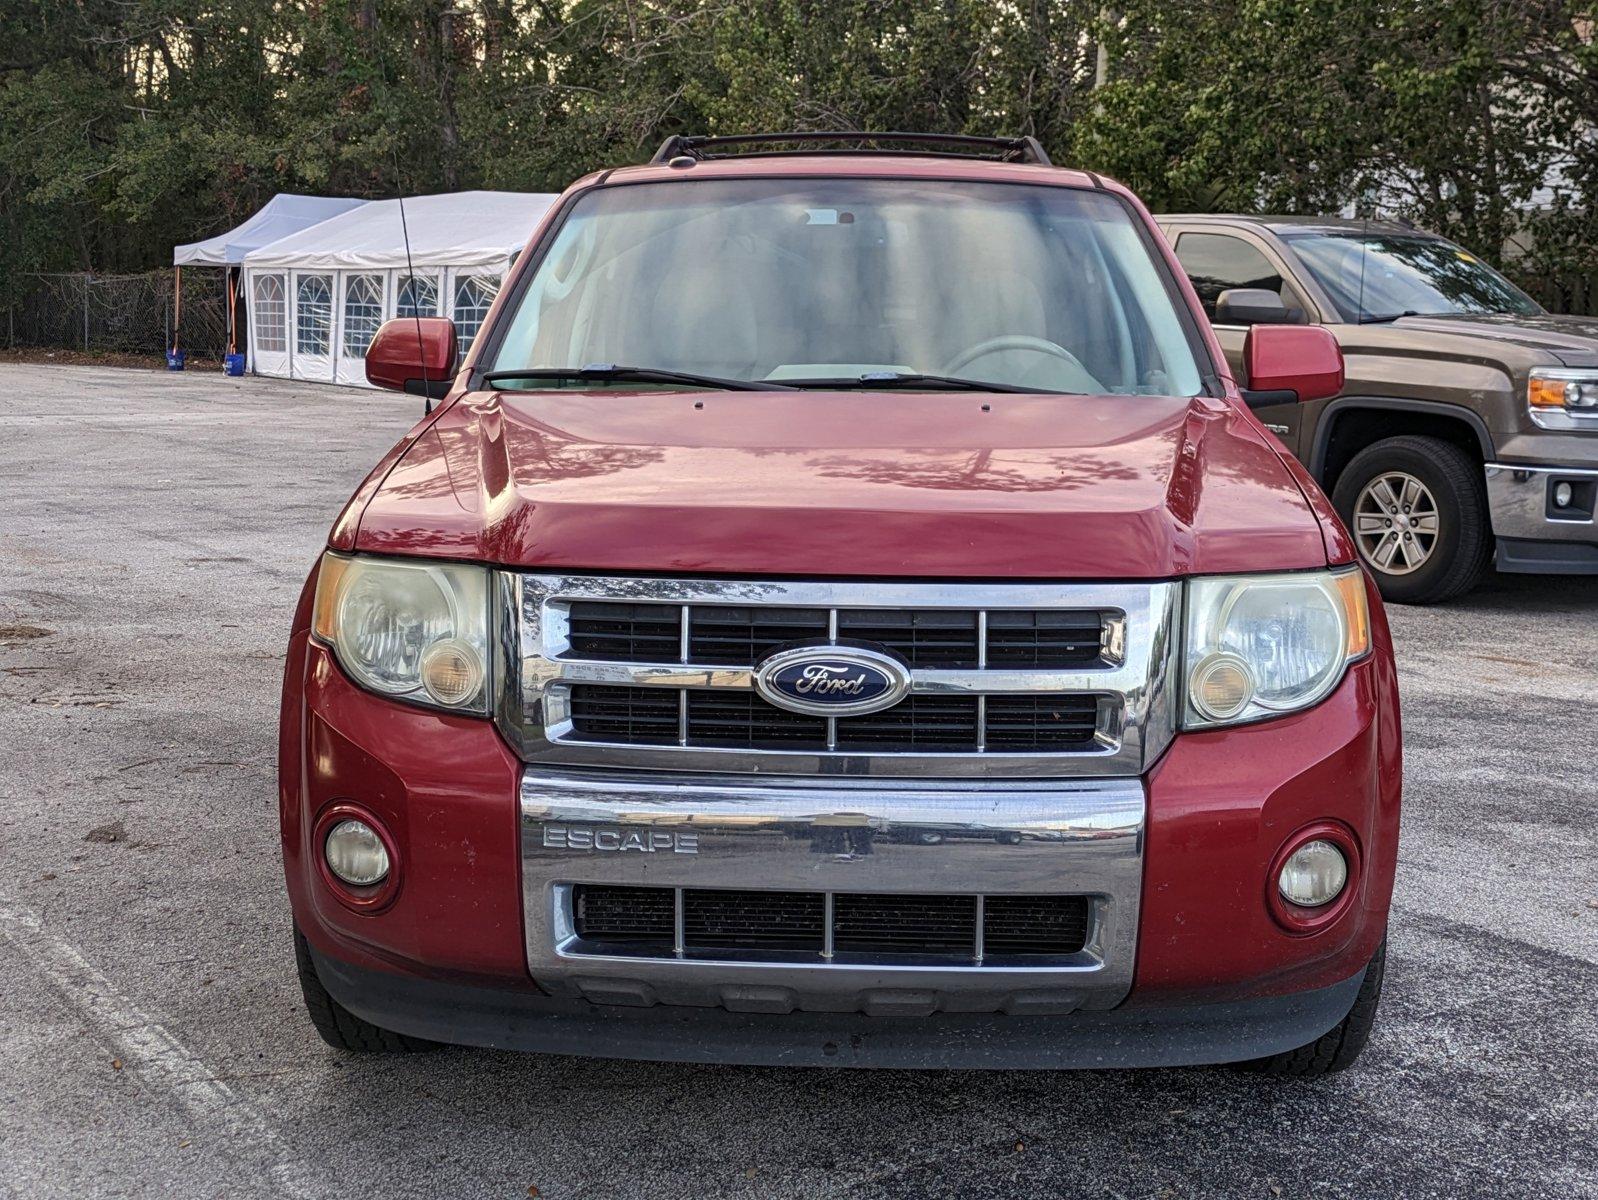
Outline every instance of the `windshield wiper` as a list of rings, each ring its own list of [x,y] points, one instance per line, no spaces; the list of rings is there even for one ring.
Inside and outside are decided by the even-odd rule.
[[[1401,318],[1425,315],[1416,310],[1410,309],[1390,314],[1366,315],[1361,318],[1359,324],[1390,323]]]
[[[493,384],[503,381],[520,380],[562,382],[624,382],[674,384],[695,388],[723,390],[786,391],[793,389],[781,383],[724,378],[657,368],[596,363],[578,367],[534,368],[495,370],[482,375],[483,382]]]
[[[922,387],[935,390],[943,389],[998,393],[1065,394],[1054,390],[1003,384],[982,380],[932,374],[884,371],[867,373],[850,377],[798,379],[784,379],[784,383],[793,388],[832,390],[868,390]]]

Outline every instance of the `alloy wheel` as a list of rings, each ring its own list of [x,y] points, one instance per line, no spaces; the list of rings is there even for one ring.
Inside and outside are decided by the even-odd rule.
[[[1354,532],[1362,557],[1376,570],[1393,575],[1407,575],[1422,567],[1433,555],[1440,530],[1440,516],[1435,497],[1421,480],[1408,472],[1388,471],[1373,477],[1359,493],[1354,508]]]

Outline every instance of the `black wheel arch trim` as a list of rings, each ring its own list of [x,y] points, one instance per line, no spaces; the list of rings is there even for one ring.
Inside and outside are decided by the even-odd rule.
[[[1346,411],[1373,410],[1409,412],[1435,416],[1462,422],[1472,429],[1485,463],[1495,461],[1496,456],[1490,432],[1481,417],[1470,409],[1448,402],[1369,396],[1343,396],[1332,401],[1319,414],[1307,467],[1312,476],[1324,485],[1324,474],[1329,443],[1337,418]]]

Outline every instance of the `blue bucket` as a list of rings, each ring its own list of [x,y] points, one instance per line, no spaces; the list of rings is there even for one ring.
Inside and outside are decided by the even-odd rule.
[[[226,375],[235,377],[242,376],[245,372],[246,355],[239,353],[229,353],[224,356],[223,363],[223,370]]]
[[[181,371],[185,368],[186,351],[179,349],[169,349],[166,355],[166,366],[169,371]]]

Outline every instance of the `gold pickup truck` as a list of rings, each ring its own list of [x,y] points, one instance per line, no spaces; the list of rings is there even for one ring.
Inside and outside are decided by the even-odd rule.
[[[1598,318],[1553,315],[1474,255],[1447,240],[1400,223],[1313,217],[1169,215],[1156,218],[1196,290],[1240,384],[1249,387],[1242,352],[1249,329],[1262,324],[1320,325],[1334,333],[1346,361],[1346,386],[1333,398],[1305,403],[1257,392],[1249,404],[1328,491],[1387,600],[1422,604],[1448,600],[1472,588],[1490,561],[1505,572],[1598,574]]]

